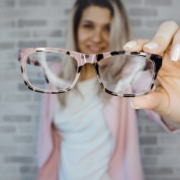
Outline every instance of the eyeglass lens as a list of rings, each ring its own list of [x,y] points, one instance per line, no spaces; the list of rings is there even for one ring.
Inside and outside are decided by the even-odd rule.
[[[40,52],[32,54],[27,58],[26,65],[26,70],[27,78],[30,84],[34,87],[45,91],[49,88],[51,88],[51,91],[64,90],[68,89],[71,85],[76,77],[78,65],[77,66],[77,61],[68,55],[56,53]]]
[[[116,55],[118,56],[113,56],[109,58],[103,60],[99,62],[99,69],[101,77],[102,82],[105,88],[112,92],[116,93],[117,94],[123,94],[130,88],[132,88],[134,93],[137,94],[144,93],[149,89],[153,79],[153,65],[151,61],[145,57],[140,56],[128,55]]]

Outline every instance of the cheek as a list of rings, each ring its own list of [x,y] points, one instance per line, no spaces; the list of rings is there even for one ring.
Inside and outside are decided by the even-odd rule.
[[[86,33],[80,28],[78,31],[78,45],[80,46],[84,45],[82,44],[84,43],[88,40],[88,36],[87,33]]]
[[[106,44],[109,44],[109,42],[110,36],[109,38],[110,34],[106,32],[105,32],[103,36],[103,38]]]

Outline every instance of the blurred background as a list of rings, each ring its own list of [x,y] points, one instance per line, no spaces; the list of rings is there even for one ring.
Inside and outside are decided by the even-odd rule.
[[[40,108],[40,103],[42,94],[32,92],[25,87],[22,78],[18,60],[18,49],[23,48],[41,46],[45,46],[65,48],[67,22],[74,0],[0,0],[0,180],[35,180],[37,171],[36,164],[36,147],[38,123]],[[169,134],[160,126],[149,119],[143,111],[138,111],[139,121],[139,132],[141,156],[146,180],[180,180],[180,134]],[[180,26],[180,0],[124,0],[131,22],[134,38],[152,38],[157,30],[158,27],[163,21],[170,20],[176,21]]]

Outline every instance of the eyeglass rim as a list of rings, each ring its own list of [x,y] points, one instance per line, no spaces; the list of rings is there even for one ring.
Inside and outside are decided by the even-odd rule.
[[[109,94],[114,96],[127,97],[132,97],[141,96],[146,94],[151,90],[153,89],[154,85],[158,72],[162,65],[162,56],[156,54],[152,54],[143,52],[132,52],[121,50],[122,51],[117,51],[107,52],[99,54],[85,54],[78,52],[65,49],[48,47],[35,47],[33,48],[27,48],[19,50],[19,56],[18,61],[19,61],[23,79],[25,84],[27,88],[35,92],[50,94],[55,94],[64,93],[71,90],[75,85],[77,82],[79,78],[82,67],[79,62],[79,57],[83,55],[87,56],[88,55],[95,56],[95,62],[91,64],[93,64],[97,74],[97,78],[102,90]],[[98,72],[98,62],[106,58],[108,58],[117,55],[130,55],[141,56],[146,58],[152,62],[153,66],[153,70],[152,79],[151,83],[146,91],[142,93],[124,94],[119,94],[111,91],[105,88],[104,87],[103,83],[101,80],[100,74]],[[25,64],[29,55],[33,54],[38,52],[42,52],[59,53],[68,55],[75,59],[77,62],[78,67],[77,68],[77,72],[74,80],[70,87],[66,88],[68,89],[54,91],[46,90],[34,87],[29,81],[27,77],[26,71]]]

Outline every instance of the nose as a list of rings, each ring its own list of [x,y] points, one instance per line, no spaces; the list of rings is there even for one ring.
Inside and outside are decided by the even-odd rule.
[[[83,66],[83,65],[88,63],[93,64],[97,62],[96,57],[96,55],[90,54],[81,54],[81,58],[80,65]]]
[[[92,41],[96,43],[98,43],[102,41],[102,34],[100,30],[99,29],[95,29],[93,33],[92,34]]]

